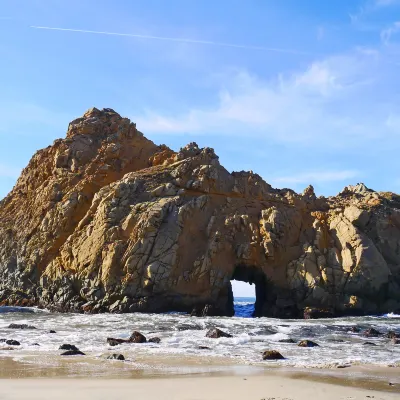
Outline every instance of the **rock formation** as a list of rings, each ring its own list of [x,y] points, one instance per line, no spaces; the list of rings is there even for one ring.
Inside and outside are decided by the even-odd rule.
[[[147,140],[130,121],[110,109],[92,109],[69,125],[66,138],[55,141],[53,145],[36,153],[22,173],[11,193],[0,202],[0,305],[37,305],[62,311],[109,312],[148,312],[183,311],[199,315],[233,315],[232,278],[256,284],[255,316],[286,317],[351,315],[396,311],[400,310],[400,195],[372,191],[361,184],[347,187],[335,197],[316,197],[311,185],[300,195],[289,189],[276,190],[252,172],[229,172],[221,166],[213,149],[198,147],[194,142],[176,152]]]

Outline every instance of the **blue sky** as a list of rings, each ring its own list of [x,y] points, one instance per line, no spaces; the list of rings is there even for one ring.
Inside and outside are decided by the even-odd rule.
[[[399,161],[400,131],[400,0],[218,0],[112,0],[0,0],[0,198],[5,196],[12,187],[19,173],[35,151],[64,136],[69,121],[81,115],[90,107],[110,107],[133,120],[148,138],[176,149],[192,141],[215,148],[223,165],[230,170],[254,170],[275,187],[290,187],[300,192],[309,184],[313,184],[318,195],[334,195],[347,185],[362,182],[375,189],[400,192]],[[102,32],[95,33],[40,29],[31,26]],[[133,36],[110,35],[106,32]]]

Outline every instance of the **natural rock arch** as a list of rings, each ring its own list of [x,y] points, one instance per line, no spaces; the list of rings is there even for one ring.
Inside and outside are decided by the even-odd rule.
[[[106,312],[155,312],[177,310],[199,314],[232,315],[232,293],[230,281],[233,277],[255,282],[257,287],[256,316],[300,317],[307,307],[322,308],[333,315],[400,311],[400,197],[393,193],[374,192],[363,185],[350,186],[334,198],[316,197],[311,186],[300,195],[289,189],[274,189],[254,172],[229,172],[220,165],[217,155],[209,148],[199,148],[194,142],[176,152],[147,140],[129,120],[108,109],[92,109],[69,125],[67,136],[35,154],[10,194],[0,202],[0,304],[19,305],[39,305],[65,311]]]

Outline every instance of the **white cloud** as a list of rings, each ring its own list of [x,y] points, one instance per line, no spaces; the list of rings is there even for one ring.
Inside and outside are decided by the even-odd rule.
[[[18,178],[21,172],[21,169],[13,166],[8,165],[0,164],[0,178],[11,178],[15,179]]]
[[[244,71],[226,77],[220,84],[218,102],[202,108],[193,108],[184,113],[166,114],[148,110],[143,114],[132,117],[139,129],[146,133],[156,133],[177,134],[188,133],[208,135],[236,135],[272,139],[276,141],[295,141],[304,145],[348,146],[350,141],[376,137],[383,133],[381,127],[388,117],[374,103],[376,93],[373,84],[380,70],[380,53],[372,49],[357,49],[351,54],[332,57],[313,63],[302,71],[283,76],[279,75],[275,79],[265,80]]]
[[[273,178],[269,180],[272,184],[280,185],[285,184],[316,184],[321,183],[332,182],[345,181],[359,176],[359,172],[354,170],[348,170],[336,171],[333,170],[329,171],[314,171],[297,174],[292,175]]]

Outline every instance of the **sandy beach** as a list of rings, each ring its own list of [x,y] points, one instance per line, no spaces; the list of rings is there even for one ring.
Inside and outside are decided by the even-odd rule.
[[[0,381],[0,400],[14,400],[25,399],[36,400],[57,399],[62,400],[79,399],[83,398],[101,400],[133,398],[151,400],[248,400],[304,400],[315,399],[332,400],[345,399],[350,400],[367,399],[386,400],[399,398],[399,393],[391,393],[324,383],[273,376],[255,376],[245,377],[236,376],[232,377],[201,377],[158,379],[110,380],[66,379],[29,379],[21,380],[13,379]]]

